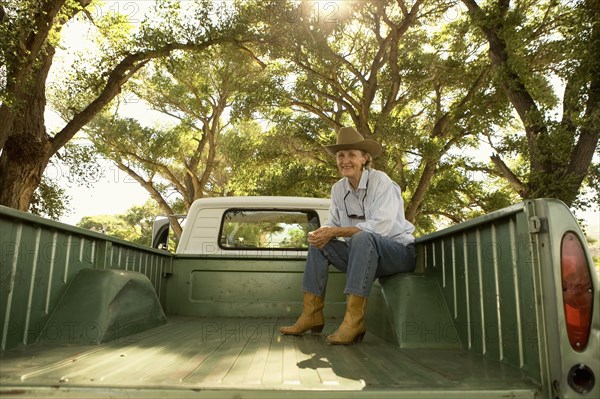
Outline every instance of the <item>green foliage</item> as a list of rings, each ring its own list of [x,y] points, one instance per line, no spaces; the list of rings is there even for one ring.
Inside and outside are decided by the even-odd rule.
[[[102,170],[97,161],[97,153],[91,146],[74,143],[68,143],[59,153],[50,160],[50,164],[42,178],[41,182],[34,194],[29,211],[34,214],[57,220],[69,213],[72,198],[66,194],[67,189],[75,186],[91,188],[102,175]]]
[[[587,127],[598,126],[586,112],[597,51],[591,42],[594,21],[587,1],[553,1],[512,3],[508,9],[500,9],[495,1],[481,1],[482,12],[474,18],[457,2],[335,2],[336,9],[323,9],[323,2],[300,1],[243,1],[226,4],[211,2],[182,2],[161,0],[146,19],[134,27],[121,15],[108,15],[96,20],[96,49],[72,62],[74,67],[62,72],[65,80],[52,91],[52,105],[68,120],[94,98],[107,82],[109,72],[125,54],[155,49],[173,42],[191,43],[214,37],[237,40],[237,44],[215,46],[202,53],[175,51],[150,63],[123,89],[170,118],[161,126],[124,115],[122,104],[117,102],[90,127],[89,134],[100,152],[134,175],[169,212],[184,212],[196,197],[222,195],[276,195],[329,196],[330,185],[339,178],[334,162],[320,146],[335,141],[335,128],[354,124],[364,135],[382,143],[385,152],[374,163],[401,185],[408,210],[421,233],[434,230],[440,223],[457,222],[517,202],[520,195],[549,195],[565,198],[580,189],[577,176],[569,176],[577,141]],[[541,149],[534,164],[531,143],[523,129],[531,121],[518,119],[506,91],[521,83],[541,112],[527,117],[540,120],[545,130],[534,140]],[[487,37],[481,26],[491,27],[507,45],[508,65],[492,68]],[[593,162],[582,185],[599,188],[599,166]],[[488,158],[494,153],[514,175],[513,181]],[[579,194],[572,203],[581,208],[592,203]],[[566,87],[563,98],[556,86],[557,79]]]
[[[91,188],[103,174],[102,168],[97,161],[98,155],[94,148],[88,144],[85,145],[72,142],[67,144],[57,156],[61,161],[62,164],[66,169],[69,183],[74,183],[80,186]]]
[[[154,219],[160,212],[155,202],[150,200],[143,205],[131,207],[125,214],[117,215],[109,215],[87,216],[82,219],[76,226],[112,236],[143,245],[151,246],[152,236],[152,228]]]
[[[47,217],[54,220],[58,220],[67,213],[71,200],[72,199],[64,194],[66,190],[53,180],[44,177],[35,192],[31,202],[29,211],[33,214],[44,217]]]
[[[585,184],[588,188],[589,192],[594,193],[593,195],[585,195],[585,186],[580,190],[580,194],[575,201],[574,206],[577,209],[583,209],[583,210],[599,206],[600,202],[600,162],[593,162],[590,166],[588,174],[586,177]]]
[[[334,26],[316,23],[313,18],[286,21],[276,14],[274,24],[288,28],[274,44],[269,43],[269,57],[279,57],[277,66],[287,77],[276,82],[277,100],[290,110],[278,108],[266,113],[276,125],[271,132],[278,131],[280,120],[295,120],[303,113],[309,113],[319,118],[323,125],[310,127],[318,144],[331,143],[334,139],[334,128],[350,124],[357,126],[363,135],[378,140],[384,147],[384,153],[373,165],[387,173],[403,188],[407,206],[419,226],[428,231],[440,216],[460,214],[473,202],[456,198],[456,207],[437,201],[434,187],[440,179],[438,163],[460,165],[461,158],[447,156],[454,149],[460,148],[463,152],[478,151],[477,135],[493,126],[505,124],[510,118],[509,105],[502,92],[495,89],[486,77],[488,66],[487,54],[480,52],[479,44],[465,41],[463,36],[478,34],[463,17],[451,23],[444,22],[444,14],[451,5],[444,2],[429,2],[416,12],[417,21],[410,24],[396,2],[352,3],[347,5],[344,15]],[[335,179],[337,172],[332,167],[328,183]],[[317,146],[310,151],[313,157],[321,151]],[[483,197],[484,207],[494,199]],[[319,161],[332,164],[330,160],[319,156]],[[267,175],[270,181],[276,181],[277,176]],[[284,164],[292,158],[286,157]]]
[[[332,183],[338,179],[334,160],[328,156],[311,136],[320,121],[298,118],[298,120],[291,120],[286,124],[281,124],[266,132],[255,122],[248,121],[237,124],[226,133],[223,139],[224,153],[228,163],[229,176],[228,181],[228,193],[235,195],[272,195],[322,197],[328,197]]]
[[[262,67],[244,51],[228,45],[211,48],[202,54],[175,52],[170,57],[158,60],[128,86],[136,97],[169,118],[168,122],[156,125],[128,117],[121,116],[119,107],[115,107],[113,114],[105,113],[95,120],[89,132],[97,150],[106,157],[113,160],[122,169],[143,185],[153,197],[159,201],[164,212],[172,215],[178,207],[184,214],[195,199],[226,194],[228,162],[220,148],[223,140],[223,132],[230,119],[245,113],[250,104],[245,98],[248,93],[256,90],[262,79]]]
[[[518,198],[501,178],[490,179],[485,173],[473,169],[474,164],[469,156],[464,155],[449,157],[454,159],[443,160],[439,166],[439,170],[428,190],[427,196],[421,205],[419,215],[416,221],[417,231],[419,235],[437,231],[440,227],[462,222],[518,202]]]

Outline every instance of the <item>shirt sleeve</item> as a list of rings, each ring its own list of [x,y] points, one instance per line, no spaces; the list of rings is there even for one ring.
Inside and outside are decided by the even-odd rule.
[[[329,218],[327,222],[322,225],[322,227],[340,227],[341,225],[339,213],[340,207],[339,209],[339,204],[337,192],[336,193],[337,184],[332,186],[331,193],[331,202],[329,210]]]
[[[391,179],[387,178],[377,179],[372,190],[370,186],[365,203],[365,214],[366,220],[356,225],[356,227],[368,232],[375,233],[384,236],[389,236],[394,224],[398,217],[398,213],[401,207],[400,190],[398,186]]]

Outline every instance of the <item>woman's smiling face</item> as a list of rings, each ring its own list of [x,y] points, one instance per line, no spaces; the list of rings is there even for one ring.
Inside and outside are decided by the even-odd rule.
[[[364,166],[368,160],[368,155],[359,150],[341,150],[336,152],[336,159],[338,168],[342,176],[349,178],[353,184],[353,186],[357,185],[361,175]]]

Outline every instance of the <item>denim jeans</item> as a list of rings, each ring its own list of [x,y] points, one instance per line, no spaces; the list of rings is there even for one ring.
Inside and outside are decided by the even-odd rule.
[[[330,241],[321,249],[311,245],[309,247],[306,265],[303,276],[302,291],[312,293],[318,296],[325,296],[329,263],[337,269],[346,273],[346,284],[344,294],[368,297],[375,278],[386,276],[402,272],[410,272],[415,269],[416,261],[416,252],[413,243],[406,246],[380,235],[362,231],[354,235],[346,241],[334,239]]]

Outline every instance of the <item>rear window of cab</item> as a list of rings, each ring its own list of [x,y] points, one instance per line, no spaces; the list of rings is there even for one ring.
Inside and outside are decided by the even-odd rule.
[[[317,212],[313,210],[295,209],[234,209],[224,212],[221,224],[219,246],[223,249],[231,250],[238,249],[250,250],[254,249],[259,250],[271,249],[282,250],[306,250],[308,246],[307,238],[308,233],[320,227],[320,221]]]

